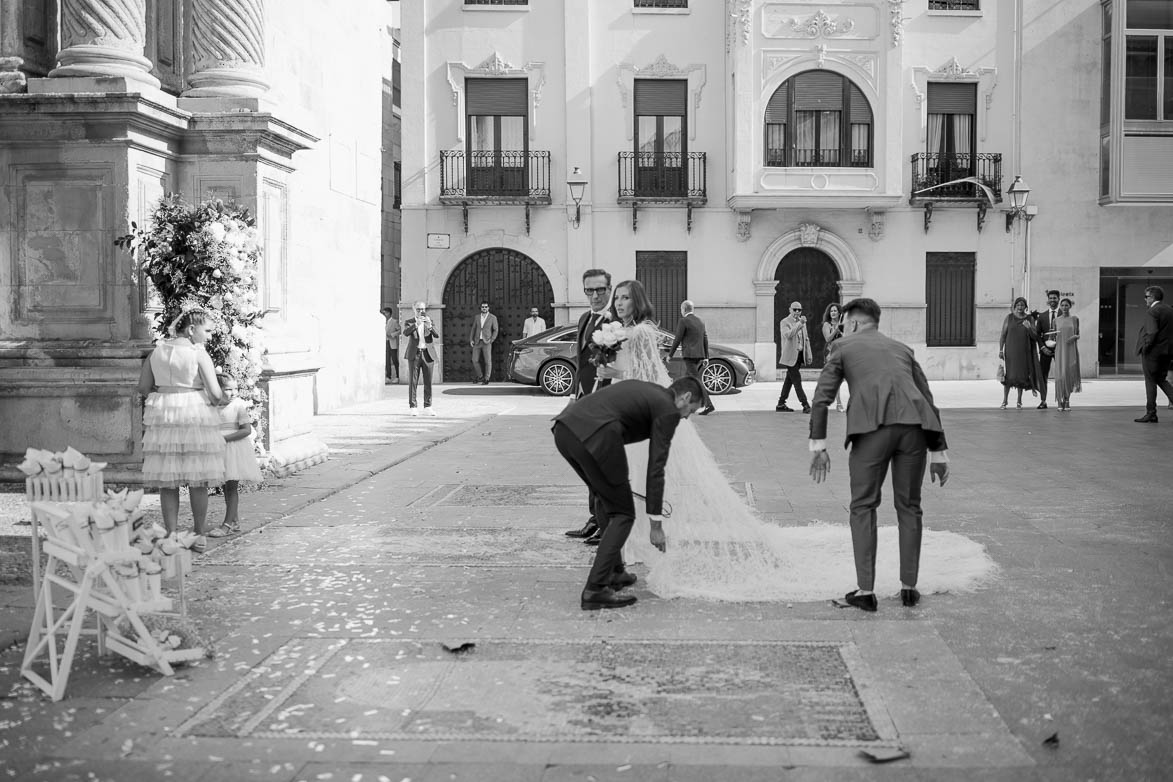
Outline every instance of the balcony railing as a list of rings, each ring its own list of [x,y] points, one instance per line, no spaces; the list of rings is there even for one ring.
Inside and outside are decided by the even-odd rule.
[[[953,10],[976,11],[980,10],[980,0],[929,0],[928,10]]]
[[[618,197],[620,201],[658,202],[699,204],[707,202],[707,169],[706,152],[675,153],[619,152],[618,157],[619,170]]]
[[[918,153],[911,156],[912,171],[910,203],[921,201],[987,201],[986,197],[977,186],[968,182],[936,187],[926,192],[918,192],[937,185],[968,177],[975,177],[993,192],[995,202],[1000,203],[1002,199],[1002,153],[958,153],[947,155],[936,153]]]
[[[464,150],[441,151],[441,186],[440,199],[442,203],[490,202],[548,204],[551,196],[550,181],[550,151],[475,151],[467,154]]]
[[[842,155],[840,148],[818,149],[794,148],[793,166],[800,167],[871,167],[871,154],[869,149],[850,149],[846,163],[839,162]],[[787,167],[785,149],[768,147],[766,151],[765,166],[770,167]]]
[[[688,0],[634,0],[634,8],[688,8]]]

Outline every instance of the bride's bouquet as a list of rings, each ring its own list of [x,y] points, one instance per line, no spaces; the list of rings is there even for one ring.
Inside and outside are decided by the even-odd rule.
[[[591,352],[588,361],[598,367],[605,366],[614,361],[623,343],[628,337],[627,330],[618,322],[610,321],[605,323],[597,330],[592,333],[589,347]]]

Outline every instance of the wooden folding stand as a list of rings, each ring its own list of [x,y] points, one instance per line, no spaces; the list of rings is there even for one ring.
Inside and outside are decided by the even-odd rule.
[[[32,530],[32,576],[34,597],[40,594],[40,570],[41,552],[39,528],[41,524],[33,504],[41,501],[72,502],[97,501],[104,498],[104,477],[100,471],[92,474],[70,475],[59,474],[54,476],[42,475],[26,478],[26,498],[30,506]]]
[[[87,610],[97,613],[99,649],[104,647],[168,676],[173,674],[172,663],[199,659],[205,655],[203,648],[164,650],[152,636],[140,614],[170,610],[172,601],[159,593],[159,576],[119,577],[111,566],[138,563],[144,555],[129,545],[129,524],[92,534],[88,521],[89,504],[42,501],[33,503],[34,512],[45,521],[46,540],[43,547],[48,556],[21,670],[21,674],[56,701],[63,698]],[[54,586],[73,598],[58,616],[53,598]],[[119,630],[119,622],[125,618],[137,637],[129,638]],[[48,664],[48,679],[33,669],[41,658]],[[59,649],[62,634],[65,646]]]

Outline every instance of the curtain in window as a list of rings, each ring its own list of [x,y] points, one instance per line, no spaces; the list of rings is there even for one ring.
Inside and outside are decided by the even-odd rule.
[[[494,152],[496,148],[495,117],[491,116],[472,116],[470,120],[470,134],[469,145],[471,165],[481,167],[493,165]]]
[[[936,162],[930,157],[930,165],[943,159],[947,152],[945,144],[945,121],[946,115],[929,113],[928,118],[926,152],[932,155],[941,155]]]
[[[866,123],[852,123],[850,128],[851,142],[851,157],[848,163],[853,166],[867,166],[869,162],[870,125]]]
[[[973,119],[972,115],[964,114],[955,114],[950,116],[952,121],[952,145],[955,158],[955,168],[972,171],[973,164],[971,142],[972,137]]]
[[[819,119],[819,150],[819,162],[823,165],[838,165],[840,156],[840,111],[821,111]]]
[[[785,123],[771,123],[766,125],[766,166],[785,166]]]
[[[525,124],[526,118],[522,117],[509,116],[500,118],[501,135],[500,146],[502,153],[502,165],[506,166],[521,167],[524,163],[525,157],[524,153],[525,147]]]
[[[816,143],[815,135],[816,125],[816,112],[808,111],[795,111],[795,129],[794,134],[795,156],[794,165],[807,166],[814,164]]]

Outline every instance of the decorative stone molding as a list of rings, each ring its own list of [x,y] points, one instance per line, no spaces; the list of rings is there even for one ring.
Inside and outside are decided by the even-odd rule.
[[[891,45],[893,48],[901,46],[904,30],[904,25],[905,19],[903,15],[903,8],[904,0],[888,0],[891,30]]]
[[[455,111],[456,140],[460,143],[464,143],[465,125],[465,79],[469,77],[508,78],[526,78],[532,108],[530,112],[530,140],[537,139],[539,109],[542,99],[542,92],[545,85],[545,64],[541,61],[531,61],[520,67],[512,64],[495,51],[477,66],[469,66],[462,62],[448,61],[447,66],[447,80],[452,92],[452,100]]]
[[[855,20],[841,16],[830,16],[820,9],[813,15],[804,19],[791,16],[788,20],[793,31],[811,38],[826,37],[833,37],[850,33],[855,27]]]
[[[869,207],[865,210],[869,223],[867,233],[869,237],[872,241],[878,241],[884,236],[886,210]]]
[[[822,230],[817,224],[811,223],[801,223],[798,228],[800,246],[807,247],[812,247],[818,244],[819,236]]]
[[[698,123],[693,121],[695,113],[700,108],[702,91],[707,79],[705,64],[693,64],[683,67],[672,64],[662,53],[649,65],[641,68],[626,62],[618,64],[617,77],[622,103],[625,108],[631,107],[635,79],[687,79],[689,99],[689,139],[695,139]],[[633,139],[633,122],[625,122],[627,140]]]
[[[824,44],[818,44],[813,48],[816,67],[822,69],[825,67],[827,54],[827,46]]]
[[[754,280],[755,288],[760,280],[764,286],[768,284],[771,291],[777,282],[774,278],[779,263],[791,251],[802,247],[813,246],[824,252],[835,262],[841,278],[841,288],[853,282],[862,285],[861,269],[857,257],[849,244],[839,236],[828,230],[820,230],[815,245],[805,245],[800,240],[800,229],[796,228],[777,238],[764,251],[759,261]]]
[[[773,91],[786,79],[812,67],[825,69],[829,63],[858,84],[870,88],[865,91],[874,108],[878,105],[876,92],[877,88],[877,56],[870,54],[863,54],[831,49],[824,44],[817,44],[806,53],[770,51],[763,52],[762,69],[763,100],[768,100]]]
[[[21,57],[0,57],[0,94],[7,94],[23,92],[27,89],[27,77],[20,68],[23,62]]]
[[[751,237],[751,222],[752,210],[736,211],[737,219],[737,240],[743,242],[748,241]]]
[[[153,64],[143,55],[146,38],[146,0],[62,0],[60,23],[61,50],[58,55],[58,67],[48,73],[50,77],[82,77],[107,76],[120,77],[158,89],[160,82],[149,73]]]
[[[912,84],[920,118],[920,140],[925,141],[927,134],[927,84],[931,81],[971,82],[977,84],[978,93],[981,98],[977,120],[977,131],[979,140],[985,141],[987,134],[989,113],[992,103],[993,92],[997,84],[997,69],[993,67],[979,67],[972,70],[961,65],[955,57],[951,57],[946,63],[934,70],[920,66],[912,67]]]
[[[729,0],[729,22],[726,41],[726,51],[731,52],[739,38],[743,45],[748,45],[751,39],[752,27],[752,0]]]
[[[190,88],[183,93],[184,97],[234,97],[257,98],[267,92],[269,85],[264,77],[265,57],[265,15],[264,0],[194,0],[191,12],[191,51],[193,72],[189,78]]]

